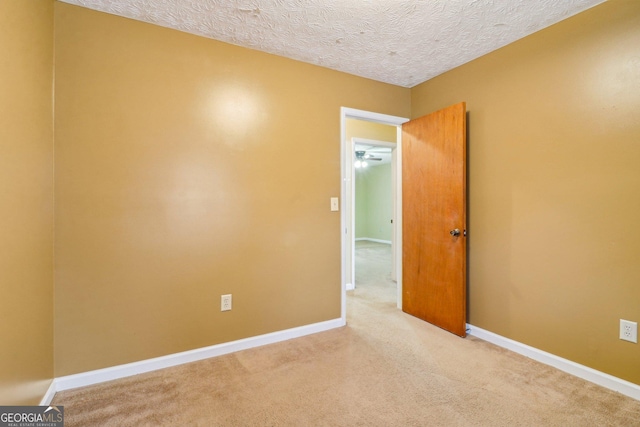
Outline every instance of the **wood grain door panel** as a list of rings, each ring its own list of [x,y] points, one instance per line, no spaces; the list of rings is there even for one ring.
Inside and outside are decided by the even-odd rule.
[[[460,103],[403,124],[402,128],[403,182],[403,311],[429,322],[462,337],[466,336],[466,238],[464,234],[466,227],[466,103]],[[456,229],[460,231],[459,236],[451,236],[450,231]]]

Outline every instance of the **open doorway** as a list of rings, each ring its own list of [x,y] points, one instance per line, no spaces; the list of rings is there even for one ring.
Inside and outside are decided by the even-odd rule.
[[[354,219],[354,281],[347,284],[347,290],[353,289],[366,275],[368,283],[372,280],[378,282],[379,277],[373,277],[372,272],[386,277],[386,281],[396,282],[396,270],[394,265],[395,241],[393,221],[394,217],[395,181],[394,152],[396,148],[396,128],[392,126],[360,121],[359,126],[353,126],[356,121],[348,118],[347,127],[347,137],[357,129],[361,129],[367,124],[367,131],[377,137],[385,137],[386,141],[366,139],[355,137],[350,138],[354,155],[354,170],[352,208]]]
[[[396,305],[401,308],[402,277],[401,268],[402,257],[401,214],[402,205],[401,200],[401,125],[409,119],[360,110],[356,110],[343,107],[341,111],[341,171],[342,183],[341,194],[343,208],[341,218],[342,240],[342,318],[346,323],[346,293],[348,288],[352,288],[355,283],[355,182],[356,176],[354,163],[358,160],[356,156],[356,145],[371,145],[386,146],[391,149],[392,187],[393,191],[392,258],[392,274],[397,283]],[[350,120],[380,124],[390,127],[395,133],[395,143],[388,141],[371,140],[348,132]],[[359,134],[365,136],[371,136],[366,134]]]
[[[383,137],[394,142],[364,139],[353,137],[352,142],[355,147],[354,200],[354,289],[347,294],[350,301],[347,309],[349,318],[353,319],[354,314],[362,311],[351,311],[355,304],[371,303],[380,309],[397,306],[397,285],[393,263],[395,244],[393,233],[393,202],[395,198],[393,183],[392,153],[396,148],[396,127],[367,122],[360,122],[373,130],[385,131],[374,136]],[[349,125],[354,119],[348,120],[347,133],[349,135]]]

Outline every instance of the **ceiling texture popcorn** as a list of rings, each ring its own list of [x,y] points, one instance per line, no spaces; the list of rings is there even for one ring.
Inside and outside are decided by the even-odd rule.
[[[405,87],[411,87],[596,5],[604,0],[277,0],[61,0],[68,3],[166,27],[372,79]]]

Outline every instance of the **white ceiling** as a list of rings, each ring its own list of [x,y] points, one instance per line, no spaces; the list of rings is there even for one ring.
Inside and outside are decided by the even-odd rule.
[[[600,3],[605,0],[60,0],[65,2],[175,29],[384,82],[406,87],[411,87]]]

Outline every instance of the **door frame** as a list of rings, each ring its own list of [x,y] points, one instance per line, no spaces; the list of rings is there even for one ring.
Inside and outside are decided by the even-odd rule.
[[[393,208],[395,248],[394,267],[397,283],[397,307],[402,309],[402,178],[402,124],[408,122],[408,118],[399,117],[345,107],[341,107],[340,112],[341,134],[341,196],[343,208],[341,214],[341,319],[346,324],[346,299],[347,283],[352,283],[354,268],[353,262],[354,258],[353,248],[354,244],[354,209],[355,204],[354,191],[353,142],[346,140],[346,119],[352,119],[361,120],[394,126],[397,128],[396,147],[393,151],[392,162],[395,195]]]

